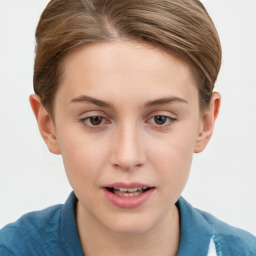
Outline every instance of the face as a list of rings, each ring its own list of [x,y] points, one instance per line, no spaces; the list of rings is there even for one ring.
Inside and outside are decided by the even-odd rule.
[[[154,47],[134,42],[95,43],[69,54],[65,60],[63,79],[55,100],[54,111],[55,115],[54,127],[59,150],[62,155],[65,168],[70,183],[79,200],[80,210],[85,216],[90,216],[91,220],[112,231],[134,233],[144,232],[151,229],[170,214],[186,183],[189,173],[193,154],[202,126],[199,108],[198,91],[194,77],[188,65],[174,57]]]

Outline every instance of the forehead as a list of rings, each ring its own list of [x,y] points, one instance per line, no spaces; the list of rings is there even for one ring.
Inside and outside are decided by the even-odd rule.
[[[188,95],[192,90],[196,90],[196,79],[189,65],[177,58],[151,45],[128,41],[117,41],[119,42],[97,43],[84,46],[70,53],[65,59],[63,67],[63,74],[60,89],[57,95],[65,93],[68,98],[76,97],[85,92],[97,97],[101,97],[104,93],[110,98],[120,97],[124,94],[126,97],[128,93],[141,93],[145,96],[153,97],[164,96],[163,94],[174,94],[179,97]]]

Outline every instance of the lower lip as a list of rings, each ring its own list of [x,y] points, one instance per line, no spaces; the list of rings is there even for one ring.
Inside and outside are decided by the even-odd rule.
[[[103,189],[104,193],[107,199],[114,205],[120,208],[135,208],[140,206],[146,202],[152,194],[154,190],[154,188],[152,188],[136,196],[125,197],[123,196],[119,196],[109,191],[108,189],[104,188]]]

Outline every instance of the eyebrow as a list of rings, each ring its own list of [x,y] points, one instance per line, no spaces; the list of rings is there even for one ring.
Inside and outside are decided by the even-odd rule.
[[[98,106],[102,107],[113,108],[113,105],[107,102],[97,99],[96,98],[84,95],[73,98],[70,102],[70,103],[74,103],[78,102],[82,103],[84,102],[91,103]],[[175,102],[185,103],[188,104],[188,100],[187,102],[185,99],[177,97],[165,97],[167,98],[162,98],[154,100],[147,101],[145,105],[145,107],[151,107],[159,105],[162,105],[170,103]]]
[[[151,107],[159,105],[162,105],[170,103],[175,102],[185,103],[188,104],[188,100],[187,102],[185,99],[177,97],[165,97],[167,98],[162,98],[154,100],[152,100],[148,101],[145,105],[147,107]]]
[[[80,102],[86,102],[91,103],[98,106],[103,107],[113,108],[112,104],[106,102],[95,98],[84,95],[76,97],[71,100],[71,103]]]

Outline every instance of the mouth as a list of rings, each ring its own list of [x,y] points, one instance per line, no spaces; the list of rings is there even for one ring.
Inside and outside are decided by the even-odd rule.
[[[118,187],[106,187],[107,190],[112,193],[118,196],[123,197],[131,197],[138,196],[152,189],[152,187],[134,187],[130,188]]]
[[[156,187],[152,187],[148,185],[134,182],[135,183],[129,183],[117,182],[119,183],[110,184],[103,187],[103,191],[106,199],[112,204],[117,207],[129,209],[139,207],[143,205],[146,201],[150,200],[151,197],[156,189]]]

